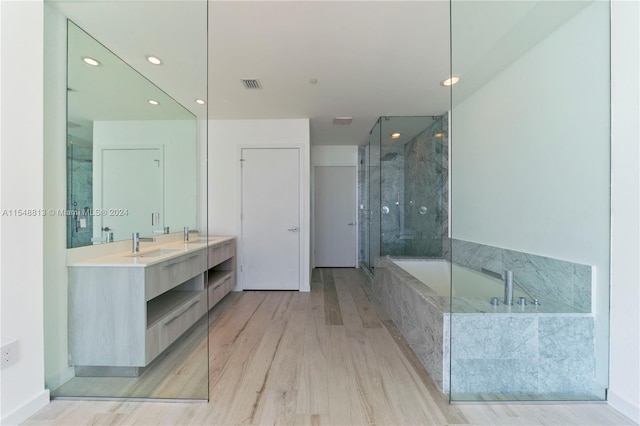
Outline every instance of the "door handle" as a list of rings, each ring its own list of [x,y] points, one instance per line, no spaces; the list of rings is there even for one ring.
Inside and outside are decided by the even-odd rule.
[[[348,222],[348,226],[355,226],[355,223],[353,222],[349,223]]]
[[[298,232],[298,227],[291,227],[293,228],[289,228],[288,231],[294,232]]]

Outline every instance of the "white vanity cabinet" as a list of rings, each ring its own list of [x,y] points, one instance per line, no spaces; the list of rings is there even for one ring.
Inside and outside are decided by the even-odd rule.
[[[193,250],[166,260],[148,265],[113,265],[69,266],[69,335],[70,363],[75,366],[77,375],[117,375],[136,376],[138,368],[146,366],[204,315],[207,311],[207,295],[204,284],[205,274],[207,267],[207,251],[205,246],[199,250]]]
[[[208,248],[208,263],[209,267],[207,275],[207,283],[208,303],[210,308],[212,307],[228,294],[235,286],[236,280],[236,242],[234,238],[229,240],[213,245]]]
[[[137,376],[148,365],[198,321],[235,286],[236,241],[234,237],[216,237],[201,243],[188,243],[176,242],[162,249],[133,255],[128,252],[69,264],[69,340],[70,362],[75,368],[76,375],[95,376]],[[163,254],[152,257],[154,252]]]

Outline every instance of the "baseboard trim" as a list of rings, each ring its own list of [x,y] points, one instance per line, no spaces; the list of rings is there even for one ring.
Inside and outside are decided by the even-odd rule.
[[[609,389],[607,396],[608,404],[613,408],[640,425],[640,406],[620,396],[614,392]]]
[[[12,412],[1,420],[0,424],[5,425],[17,425],[23,422],[28,418],[36,413],[50,403],[50,397],[49,390],[45,390]]]

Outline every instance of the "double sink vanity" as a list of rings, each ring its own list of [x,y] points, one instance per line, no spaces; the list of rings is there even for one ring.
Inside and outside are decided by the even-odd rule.
[[[77,376],[137,376],[166,349],[196,323],[235,286],[236,241],[234,237],[197,237],[188,241],[176,241],[144,245],[139,253],[123,252],[69,262],[69,340],[70,364],[74,366]]]

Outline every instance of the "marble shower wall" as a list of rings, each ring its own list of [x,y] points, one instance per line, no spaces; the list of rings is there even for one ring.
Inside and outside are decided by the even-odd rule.
[[[443,257],[443,243],[447,241],[448,227],[448,115],[440,116],[427,128],[406,144],[404,148],[405,165],[404,190],[405,250],[402,254],[406,256],[431,257]]]
[[[93,217],[89,214],[84,214],[85,210],[90,211],[93,209],[93,150],[91,146],[71,145],[68,149],[68,165],[67,184],[70,189],[67,207],[69,211],[79,211],[79,216],[67,215],[67,243],[68,247],[75,247],[91,245],[91,241],[93,229]]]
[[[417,119],[424,123],[425,128],[402,147],[380,142],[380,137],[388,120],[379,120],[373,128],[369,144],[359,147],[359,180],[358,184],[360,236],[359,259],[365,265],[380,255],[391,255],[415,257],[441,257],[449,251],[450,243],[448,237],[448,115],[438,117],[400,117],[408,120]],[[385,205],[388,209],[387,213],[381,212]]]
[[[405,232],[404,203],[405,169],[405,155],[402,147],[387,146],[383,146],[381,151],[381,208],[388,207],[389,212],[385,214],[383,210],[381,217],[381,255],[403,255],[405,252],[405,240],[403,236]]]
[[[592,276],[592,266],[590,266],[491,246],[460,240],[452,239],[452,261],[465,267],[479,271],[486,269],[502,275],[505,270],[513,271],[515,284],[533,297],[552,302],[560,302],[570,306],[574,312],[591,312]],[[455,276],[452,283],[455,287]]]

